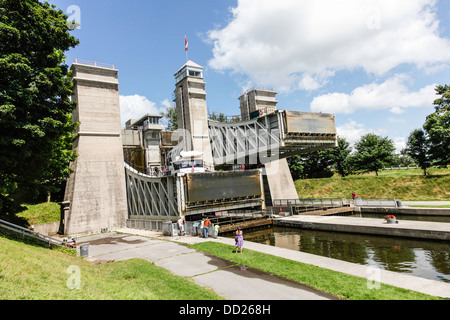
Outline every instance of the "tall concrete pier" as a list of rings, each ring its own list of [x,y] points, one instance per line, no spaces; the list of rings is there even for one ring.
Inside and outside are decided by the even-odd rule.
[[[184,151],[194,151],[203,152],[203,159],[205,166],[212,169],[214,166],[208,129],[208,121],[205,84],[203,80],[203,67],[191,61],[189,61],[179,69],[175,74],[176,83],[175,96],[178,121],[179,137],[183,137],[184,145]]]
[[[124,226],[127,218],[127,208],[124,167],[124,159],[122,146],[119,95],[118,71],[112,67],[102,67],[76,63],[72,65],[74,85],[73,99],[77,102],[77,107],[73,114],[73,121],[81,122],[78,128],[78,136],[74,142],[74,146],[79,156],[71,166],[73,173],[67,182],[62,220],[62,230],[68,235],[95,233]]]
[[[265,173],[267,177],[267,183],[264,187],[269,189],[266,198],[266,204],[271,206],[273,200],[290,199],[297,199],[298,196],[294,182],[286,159],[276,159],[270,162],[264,164],[265,169]],[[273,90],[259,89],[255,88],[242,94],[239,98],[240,103],[241,117],[244,122],[262,116],[273,113],[277,110],[278,101],[276,99],[277,92]]]

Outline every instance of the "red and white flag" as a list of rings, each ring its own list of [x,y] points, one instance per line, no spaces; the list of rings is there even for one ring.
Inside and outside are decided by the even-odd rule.
[[[188,41],[186,35],[185,36],[185,51],[188,51]]]

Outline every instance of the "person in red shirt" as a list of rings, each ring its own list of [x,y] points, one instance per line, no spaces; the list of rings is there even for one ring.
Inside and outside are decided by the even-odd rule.
[[[211,223],[208,217],[207,217],[204,223],[204,237],[207,238],[208,238],[209,234],[209,227]]]

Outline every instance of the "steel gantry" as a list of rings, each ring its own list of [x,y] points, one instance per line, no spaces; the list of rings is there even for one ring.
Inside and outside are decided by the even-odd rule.
[[[216,166],[227,164],[264,164],[279,159],[329,148],[335,147],[337,143],[335,120],[333,114],[301,112],[278,110],[273,113],[248,121],[237,123],[222,123],[209,120],[209,133],[214,162]]]

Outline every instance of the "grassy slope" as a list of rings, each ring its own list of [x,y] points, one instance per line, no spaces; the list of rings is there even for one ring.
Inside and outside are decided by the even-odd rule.
[[[175,275],[144,260],[136,259],[99,265],[95,265],[80,258],[55,250],[50,250],[42,247],[26,244],[5,238],[0,235],[0,300],[4,299],[13,300],[19,299],[64,300],[107,300],[111,299],[124,300],[130,299],[137,300],[189,300],[193,299],[208,300],[221,299],[213,292],[205,289],[184,278]],[[70,290],[67,286],[67,282],[71,274],[67,273],[68,267],[72,265],[78,266],[81,271],[81,289]]]
[[[194,249],[206,252],[238,264],[254,268],[302,283],[323,292],[327,292],[342,299],[358,300],[433,300],[438,298],[412,291],[383,284],[380,284],[380,289],[369,289],[367,285],[367,280],[357,277],[290,260],[245,249],[243,254],[238,254],[234,253],[234,247],[218,243],[209,242],[199,243],[200,244],[191,245]]]
[[[405,170],[396,170],[382,171],[378,177],[373,174],[360,175],[356,175],[343,178],[339,177],[335,177],[323,179],[311,179],[297,180],[295,184],[300,198],[351,198],[351,194],[354,190],[358,197],[367,198],[394,198],[406,201],[416,200],[419,201],[450,201],[450,169],[442,169],[432,168],[431,175],[424,177],[422,171],[417,169]]]

